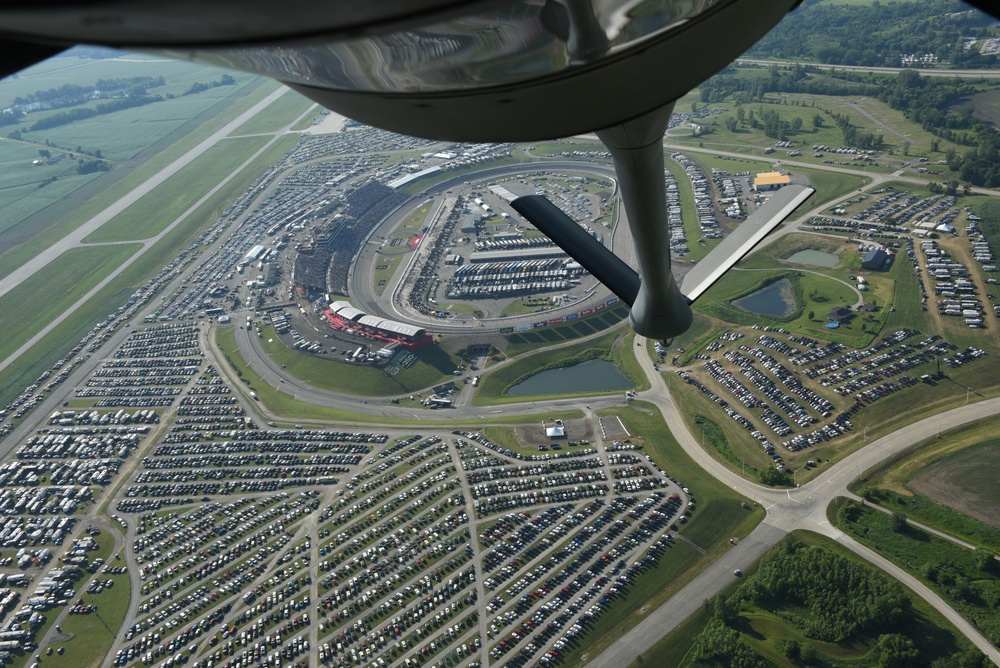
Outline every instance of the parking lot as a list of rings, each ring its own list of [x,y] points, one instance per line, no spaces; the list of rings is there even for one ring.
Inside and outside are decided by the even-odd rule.
[[[472,666],[489,657],[491,665],[555,664],[617,599],[628,594],[634,577],[655,565],[671,546],[671,533],[696,507],[694,497],[649,460],[638,443],[604,440],[600,424],[569,426],[588,438],[570,448],[535,454],[511,451],[474,431],[402,434],[384,431],[352,431],[280,426],[257,419],[200,348],[201,325],[186,323],[138,327],[83,380],[63,409],[51,415],[2,467],[0,542],[18,549],[17,559],[2,567],[0,631],[17,643],[5,652],[35,651],[46,618],[100,614],[105,593],[131,583],[130,607],[109,658],[116,666],[267,666],[348,665]],[[120,560],[109,564],[93,550],[110,536],[79,522],[103,487],[117,489],[109,508],[124,537]],[[58,649],[73,651],[73,644],[58,637]]]

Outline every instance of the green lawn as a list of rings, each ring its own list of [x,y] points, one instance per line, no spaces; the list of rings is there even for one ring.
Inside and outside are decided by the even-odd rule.
[[[234,136],[276,132],[292,124],[316,104],[296,91],[290,89],[260,113],[236,129],[232,134]]]
[[[233,328],[216,328],[215,339],[229,366],[234,373],[238,370],[243,386],[235,388],[248,393],[251,389],[258,394],[261,406],[278,419],[289,423],[311,421],[318,423],[336,422],[340,423],[412,426],[415,420],[411,417],[391,418],[376,414],[358,413],[315,405],[293,397],[276,389],[264,381],[248,365],[236,346]],[[491,416],[486,420],[490,424],[527,424],[536,423],[544,419],[557,418],[568,420],[582,417],[582,410],[569,410],[554,413],[549,412],[519,416]],[[425,410],[426,415],[419,418],[422,424],[449,427],[455,429],[462,427],[479,430],[481,423],[465,425],[460,422],[447,419],[447,412]]]
[[[37,332],[67,310],[86,293],[140,248],[139,244],[118,244],[98,247],[73,249],[66,252],[44,271],[30,277],[0,298],[0,311],[3,322],[17,326],[9,329],[8,334],[0,343],[0,359],[5,359]],[[87,320],[88,329],[93,326],[93,321]]]
[[[84,240],[89,243],[145,239],[155,236],[178,218],[210,189],[219,183],[220,177],[231,173],[267,143],[267,137],[245,137],[227,139],[211,147],[202,155],[99,228]]]
[[[89,615],[68,615],[61,624],[62,632],[73,636],[68,641],[52,643],[54,648],[63,647],[66,652],[62,655],[53,654],[50,661],[55,661],[60,668],[88,668],[103,659],[111,647],[125,619],[130,599],[130,582],[128,574],[110,575],[100,573],[96,576],[86,575],[81,584],[88,582],[90,578],[98,577],[102,581],[109,579],[114,582],[113,588],[106,588],[99,594],[86,594],[83,586],[78,587],[78,591],[88,604],[97,605],[97,612]],[[111,561],[115,566],[124,562],[118,561]]]
[[[263,338],[258,340],[269,356],[276,362],[285,366],[289,373],[317,388],[365,397],[392,396],[417,392],[454,378],[452,372],[457,368],[459,360],[449,355],[435,343],[416,352],[419,361],[410,369],[401,369],[396,376],[390,376],[381,369],[368,365],[351,364],[314,356],[286,346],[275,334],[272,326],[262,328]]]
[[[816,270],[802,271],[788,268],[774,270],[730,271],[704,294],[697,304],[698,309],[719,319],[736,324],[747,325],[769,323],[807,336],[842,342],[853,347],[865,347],[881,329],[881,324],[889,313],[888,308],[882,308],[873,314],[859,314],[836,330],[830,330],[825,327],[827,311],[835,307],[853,307],[858,300],[855,292],[842,282],[831,279]],[[780,278],[786,278],[792,281],[797,303],[795,312],[786,318],[763,316],[745,311],[730,303],[767,285]],[[881,300],[882,306],[888,300]]]

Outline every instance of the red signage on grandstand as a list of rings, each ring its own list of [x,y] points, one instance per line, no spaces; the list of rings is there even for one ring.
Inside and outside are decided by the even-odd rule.
[[[396,342],[408,350],[415,351],[433,342],[432,335],[423,328],[370,315],[354,307],[346,301],[335,301],[321,314],[334,329],[346,330],[350,333],[388,343]]]

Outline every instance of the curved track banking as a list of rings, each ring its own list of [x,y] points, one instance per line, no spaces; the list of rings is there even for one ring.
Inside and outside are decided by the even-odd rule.
[[[445,197],[448,190],[464,184],[474,178],[478,181],[530,171],[585,173],[596,173],[612,179],[617,184],[614,169],[610,164],[594,163],[582,161],[552,161],[540,159],[538,161],[489,168],[473,175],[463,174],[429,187],[388,216],[368,234],[350,268],[351,300],[353,305],[368,313],[417,325],[435,333],[480,333],[537,321],[543,315],[537,314],[478,320],[451,322],[426,317],[407,307],[401,292],[420,248],[405,259],[383,291],[382,295],[391,295],[390,299],[376,294],[370,278],[379,255],[370,240],[380,235],[388,236],[410,212],[427,198]],[[631,234],[626,234],[628,221],[622,208],[618,224],[610,233],[610,245],[627,263],[633,258]],[[544,312],[546,318],[578,309],[595,294],[610,296],[610,292],[599,285],[586,299]]]

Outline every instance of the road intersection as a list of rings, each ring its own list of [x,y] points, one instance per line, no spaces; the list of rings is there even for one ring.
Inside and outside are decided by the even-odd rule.
[[[592,659],[589,665],[614,667],[628,665],[730,583],[734,569],[746,569],[790,531],[803,528],[832,538],[903,583],[940,612],[993,661],[1000,666],[1000,652],[973,627],[938,596],[910,574],[836,529],[827,519],[827,507],[838,496],[853,497],[846,486],[861,473],[927,438],[928,434],[941,432],[1000,413],[1000,398],[963,406],[916,422],[875,441],[828,468],[823,475],[792,490],[775,489],[753,483],[729,469],[706,452],[688,428],[661,375],[648,354],[639,353],[637,357],[652,387],[637,397],[658,407],[667,425],[687,454],[717,480],[764,507],[767,513],[765,520],[750,534],[703,571],[666,603],[650,613],[644,620],[605,651]],[[388,405],[365,404],[362,400],[312,388],[284,372],[264,354],[252,333],[237,329],[237,341],[250,366],[268,382],[302,401],[360,412],[403,418],[414,418],[414,409]],[[459,403],[449,413],[450,417],[489,422],[490,408]],[[504,405],[504,415],[536,413],[540,407],[531,402]],[[591,410],[622,404],[620,395],[586,399]],[[581,408],[581,399],[569,398],[546,402],[544,407],[555,410]]]

